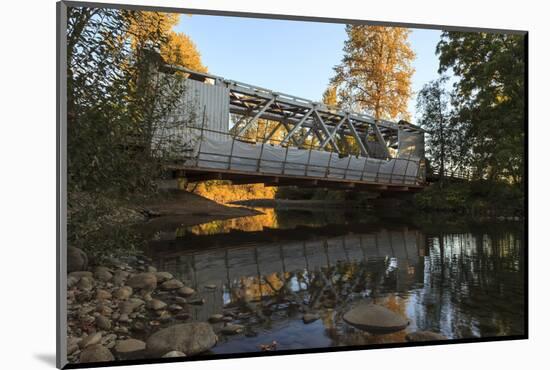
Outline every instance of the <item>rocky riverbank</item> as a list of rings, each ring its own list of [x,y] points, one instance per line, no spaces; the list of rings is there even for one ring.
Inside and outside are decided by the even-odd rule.
[[[67,282],[68,332],[67,349],[69,363],[79,363],[150,358],[190,356],[206,352],[216,344],[219,335],[231,335],[242,330],[242,326],[234,323],[234,314],[230,312],[221,312],[211,316],[209,322],[191,322],[190,307],[203,305],[205,300],[200,291],[196,291],[185,282],[177,280],[168,272],[156,270],[145,257],[132,257],[125,261],[114,260],[99,266],[88,266],[85,253],[75,248],[69,248],[69,270]],[[202,292],[213,288],[201,287]]]

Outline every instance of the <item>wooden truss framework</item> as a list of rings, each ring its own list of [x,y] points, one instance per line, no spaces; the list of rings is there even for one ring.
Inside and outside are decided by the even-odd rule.
[[[167,70],[178,70],[188,74],[188,78],[205,82],[209,80],[229,89],[229,112],[240,117],[229,131],[236,138],[242,137],[260,119],[277,122],[275,126],[261,141],[267,144],[282,126],[286,130],[286,134],[278,144],[283,146],[288,145],[302,147],[308,138],[316,138],[319,143],[316,149],[325,150],[330,144],[330,149],[335,152],[340,153],[338,138],[346,148],[349,154],[350,149],[347,139],[349,137],[359,150],[361,155],[366,157],[373,156],[369,149],[368,141],[374,139],[383,151],[382,158],[391,158],[389,148],[397,145],[397,137],[398,129],[423,134],[423,130],[416,126],[407,123],[402,124],[384,120],[377,120],[371,116],[342,110],[309,100],[290,95],[272,91],[264,88],[186,69],[178,66],[166,66]]]

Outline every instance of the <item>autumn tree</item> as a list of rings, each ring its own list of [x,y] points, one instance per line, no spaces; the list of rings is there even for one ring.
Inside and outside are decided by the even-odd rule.
[[[344,47],[344,56],[340,64],[334,68],[335,74],[330,83],[337,87],[338,97],[342,106],[350,109],[368,112],[378,119],[395,119],[408,117],[407,107],[408,101],[412,94],[411,87],[411,77],[414,71],[411,64],[415,56],[408,42],[409,29],[403,28],[363,25],[347,25],[346,30],[348,38]]]

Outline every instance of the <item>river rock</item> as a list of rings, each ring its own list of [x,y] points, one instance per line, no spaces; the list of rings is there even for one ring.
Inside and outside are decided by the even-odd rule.
[[[81,271],[86,270],[88,265],[88,258],[85,252],[78,248],[74,247],[67,247],[67,272]]]
[[[224,316],[221,314],[214,314],[209,317],[208,321],[212,323],[216,323],[222,321]]]
[[[178,312],[184,309],[183,308],[183,307],[179,305],[175,304],[170,304],[172,305],[168,306],[168,310],[172,312]]]
[[[156,267],[149,265],[151,266],[147,266],[146,271],[149,272],[156,273],[157,271]]]
[[[438,333],[433,332],[429,331],[415,331],[417,332],[408,333],[405,337],[405,339],[409,342],[434,341],[445,340],[449,339],[448,338]]]
[[[178,351],[171,351],[162,356],[164,358],[169,358],[182,357],[186,357],[185,353]]]
[[[110,330],[112,325],[110,320],[105,317],[102,315],[98,315],[95,319],[96,327],[101,330],[106,330],[104,331]]]
[[[214,284],[208,284],[204,286],[206,289],[210,290],[214,290],[218,287]]]
[[[80,362],[82,363],[99,362],[103,362],[114,361],[115,359],[109,349],[100,344],[95,344],[86,348],[80,355]]]
[[[304,323],[307,324],[311,323],[319,319],[319,315],[318,314],[310,313],[306,313],[305,315],[304,313],[303,319],[302,317]]]
[[[198,298],[190,300],[187,302],[192,305],[203,305],[205,303],[205,299],[201,298]]]
[[[79,281],[77,285],[77,287],[79,290],[86,291],[91,291],[93,288],[93,279],[91,278],[86,277],[82,277]]]
[[[176,279],[172,279],[166,281],[161,284],[160,288],[164,290],[173,290],[182,288],[184,286],[182,282]]]
[[[123,300],[125,300],[131,297],[133,290],[131,287],[127,286],[123,286],[115,291],[113,295],[116,299]]]
[[[146,343],[140,340],[129,338],[130,339],[121,340],[117,341],[114,350],[120,357],[125,358],[131,358],[138,355],[143,351],[144,351],[146,347]]]
[[[129,272],[121,270],[118,270],[114,272],[113,277],[113,283],[118,286],[123,285],[128,278],[129,274]]]
[[[174,299],[175,302],[180,305],[184,305],[187,304],[187,300],[185,298],[176,296]]]
[[[146,273],[141,273],[134,275],[127,280],[126,284],[131,287],[135,289],[152,290],[156,288],[157,284],[157,280],[155,274],[148,272],[144,272]]]
[[[147,341],[147,351],[152,356],[162,356],[171,351],[178,351],[190,356],[204,352],[214,346],[217,342],[217,338],[209,323],[199,322],[197,323],[187,323],[174,325],[156,332],[149,337]]]
[[[98,266],[95,270],[94,277],[100,281],[106,282],[110,281],[113,277],[113,275],[110,270],[109,268],[102,266]]]
[[[73,276],[68,276],[67,281],[67,286],[69,289],[75,286],[76,286],[80,279]]]
[[[171,280],[173,279],[173,275],[171,273],[167,272],[156,272],[155,274],[158,283],[162,283],[166,281]]]
[[[125,301],[124,301],[119,304],[119,307],[121,314],[129,314],[131,313],[146,303],[144,301],[138,298],[131,298]]]
[[[79,280],[83,277],[93,278],[93,273],[89,271],[72,271],[74,272],[70,272],[68,275],[69,278],[73,277]]]
[[[96,344],[100,342],[102,336],[100,332],[96,332],[88,335],[82,339],[79,343],[79,347],[81,348],[85,348],[92,345]]]
[[[244,326],[243,325],[235,324],[228,324],[221,329],[221,333],[227,335],[234,335],[240,333],[244,330]]]
[[[167,307],[167,304],[164,302],[158,299],[151,299],[147,304],[148,308],[149,308],[156,311],[161,310]]]
[[[99,302],[96,306],[95,311],[99,314],[105,316],[111,316],[113,312],[113,311],[108,302]]]
[[[343,317],[344,321],[353,326],[362,330],[374,333],[388,333],[398,331],[406,328],[409,323],[405,318],[382,306],[373,304],[361,304],[345,313]]]
[[[177,292],[178,294],[184,297],[188,297],[194,294],[195,294],[195,290],[187,286],[185,286],[177,290]]]
[[[99,300],[107,300],[112,298],[112,294],[108,291],[103,289],[98,289],[96,292],[96,299]]]

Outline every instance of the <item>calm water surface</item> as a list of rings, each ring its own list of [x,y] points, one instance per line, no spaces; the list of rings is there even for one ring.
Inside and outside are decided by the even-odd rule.
[[[520,225],[512,223],[467,224],[440,226],[427,225],[418,220],[380,219],[366,213],[348,213],[340,211],[278,211],[262,208],[262,215],[215,222],[174,230],[159,231],[150,243],[148,253],[159,270],[168,271],[197,290],[205,300],[204,306],[193,306],[191,314],[193,320],[204,321],[212,314],[222,313],[233,315],[235,322],[245,326],[244,333],[232,336],[219,335],[219,344],[211,350],[215,353],[231,353],[259,351],[262,345],[277,343],[277,349],[295,349],[404,342],[406,333],[418,330],[432,330],[452,339],[520,335],[524,332],[524,286],[523,233]],[[375,335],[351,327],[342,320],[343,313],[355,305],[367,301],[382,305],[408,318],[410,324],[407,329],[393,334]],[[303,324],[303,312],[317,312],[321,319],[309,324]],[[215,324],[218,331],[224,324]]]

